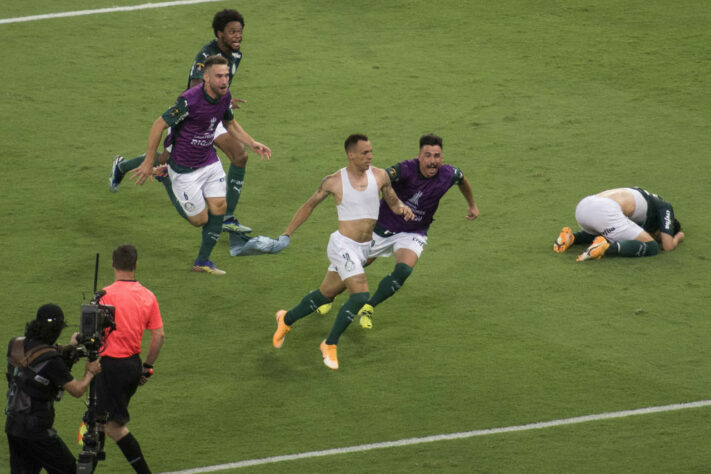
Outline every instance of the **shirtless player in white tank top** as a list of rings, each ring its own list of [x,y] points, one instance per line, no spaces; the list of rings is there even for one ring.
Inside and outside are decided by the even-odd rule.
[[[345,284],[350,296],[340,309],[332,330],[327,339],[320,344],[325,366],[334,369],[338,368],[336,345],[339,337],[368,298],[368,282],[362,266],[367,259],[373,231],[378,215],[379,204],[378,193],[382,192],[383,197],[394,213],[409,221],[414,217],[411,209],[403,204],[392,189],[389,178],[383,169],[370,166],[373,156],[371,144],[364,135],[350,135],[345,144],[348,160],[347,167],[323,178],[317,191],[299,208],[284,232],[288,237],[309,218],[314,208],[330,195],[334,196],[339,213],[338,230],[330,236],[327,252],[331,263],[320,287],[306,295],[300,304],[288,311],[280,310],[276,313],[277,329],[273,336],[273,346],[280,349],[287,333],[295,321],[312,313],[319,306],[333,300]]]

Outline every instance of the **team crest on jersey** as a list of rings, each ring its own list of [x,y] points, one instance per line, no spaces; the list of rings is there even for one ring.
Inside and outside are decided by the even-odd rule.
[[[202,71],[204,68],[204,63],[197,62],[195,65],[195,66],[198,71]]]
[[[423,194],[420,190],[417,193],[413,195],[409,200],[408,198],[407,204],[413,207],[414,207],[418,206],[419,202],[419,200]]]
[[[215,131],[214,130],[216,123],[217,119],[216,117],[212,117],[210,121],[210,124],[207,131],[211,133]]]

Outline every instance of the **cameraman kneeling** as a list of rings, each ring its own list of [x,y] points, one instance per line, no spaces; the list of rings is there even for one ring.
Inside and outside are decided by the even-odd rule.
[[[53,304],[45,304],[38,309],[36,319],[27,324],[24,338],[12,338],[8,348],[8,370],[6,375],[9,385],[6,431],[10,452],[11,473],[38,473],[43,467],[49,473],[76,473],[76,460],[53,427],[55,413],[53,403],[60,398],[63,390],[78,398],[82,396],[89,386],[91,379],[101,371],[100,361],[87,362],[84,377],[80,380],[74,379],[70,373],[76,341],[76,333],[69,346],[53,346],[65,326],[62,308]]]

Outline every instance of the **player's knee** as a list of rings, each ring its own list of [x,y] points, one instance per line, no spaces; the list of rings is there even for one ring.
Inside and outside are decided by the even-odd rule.
[[[397,263],[393,272],[392,273],[393,278],[401,285],[404,284],[405,280],[409,277],[413,270],[413,268],[406,264],[402,263]]]
[[[214,215],[224,215],[226,211],[226,200],[225,202],[224,200],[219,203],[215,205],[210,209],[210,213]]]
[[[129,431],[126,425],[119,425],[117,422],[110,421],[104,426],[104,430],[107,436],[116,442],[118,441],[129,433]]]
[[[218,147],[225,153],[232,164],[239,167],[243,167],[246,165],[248,158],[248,154],[244,145],[230,137],[218,144]]]
[[[242,148],[238,150],[235,150],[233,153],[227,154],[232,164],[239,167],[245,167],[248,159],[248,155],[246,149]]]

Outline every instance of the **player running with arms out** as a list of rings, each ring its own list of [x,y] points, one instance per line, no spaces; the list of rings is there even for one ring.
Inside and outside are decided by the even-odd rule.
[[[210,261],[210,255],[220,235],[226,206],[225,193],[225,174],[213,146],[214,130],[219,123],[223,124],[233,138],[244,144],[260,155],[268,158],[272,151],[266,146],[256,141],[235,121],[230,104],[231,98],[228,86],[229,72],[228,61],[221,56],[214,55],[205,60],[204,82],[184,92],[170,108],[154,122],[149,135],[145,159],[141,165],[133,171],[132,177],[139,186],[153,176],[153,165],[157,148],[164,130],[170,126],[171,131],[165,141],[173,147],[168,163],[172,191],[177,201],[179,213],[194,226],[202,228],[202,242],[192,270],[219,275],[226,274]]]
[[[474,198],[470,184],[459,168],[443,163],[443,139],[434,134],[420,136],[418,158],[403,161],[386,169],[396,194],[412,209],[415,217],[409,221],[404,221],[393,214],[386,202],[381,200],[378,220],[374,230],[373,244],[367,265],[379,257],[395,256],[396,263],[393,271],[381,280],[375,292],[358,313],[360,326],[370,330],[373,326],[372,319],[375,307],[391,296],[400,289],[412,272],[428,240],[427,234],[441,199],[452,186],[456,185],[467,202],[467,220],[474,220],[479,216],[479,210]],[[330,310],[330,303],[319,308],[319,313],[324,314]]]
[[[344,141],[349,165],[323,179],[317,191],[298,209],[284,233],[288,237],[305,222],[316,207],[330,195],[334,196],[338,214],[338,230],[331,234],[326,252],[330,262],[328,270],[319,288],[307,294],[298,305],[288,311],[280,310],[276,313],[277,327],[272,340],[274,348],[282,347],[286,335],[296,321],[312,313],[317,307],[332,301],[345,285],[350,297],[341,307],[328,337],[320,345],[325,366],[338,370],[337,345],[340,336],[347,328],[360,307],[368,300],[368,285],[363,266],[368,257],[374,228],[378,217],[380,192],[392,213],[407,222],[415,217],[412,211],[396,195],[384,170],[370,166],[373,157],[371,143],[365,135],[352,134]]]
[[[215,15],[212,22],[215,39],[205,45],[196,56],[189,73],[187,89],[202,83],[206,59],[213,55],[220,55],[228,61],[229,81],[230,86],[242,59],[241,45],[243,40],[244,18],[237,10],[225,9]],[[242,190],[248,156],[244,144],[233,138],[221,123],[214,130],[214,145],[224,152],[231,162],[227,175],[226,209],[222,231],[235,232],[251,232],[250,228],[240,224],[234,215]],[[126,160],[118,154],[114,159],[108,185],[112,192],[117,192],[120,184],[126,173],[136,168],[143,162],[145,155]],[[155,166],[166,164],[171,152],[166,149],[154,163]],[[174,205],[176,201],[171,191],[169,178],[161,179]],[[232,97],[231,102],[233,108],[240,108],[239,104],[246,101]]]
[[[679,222],[675,217],[672,205],[657,195],[638,187],[610,189],[584,198],[576,206],[575,219],[582,230],[573,233],[569,227],[564,227],[553,246],[554,252],[563,253],[572,245],[579,244],[590,245],[587,249],[577,257],[577,261],[598,260],[605,255],[619,255],[625,257],[639,257],[656,255],[659,251],[659,243],[664,251],[672,251],[684,240],[685,235]]]

